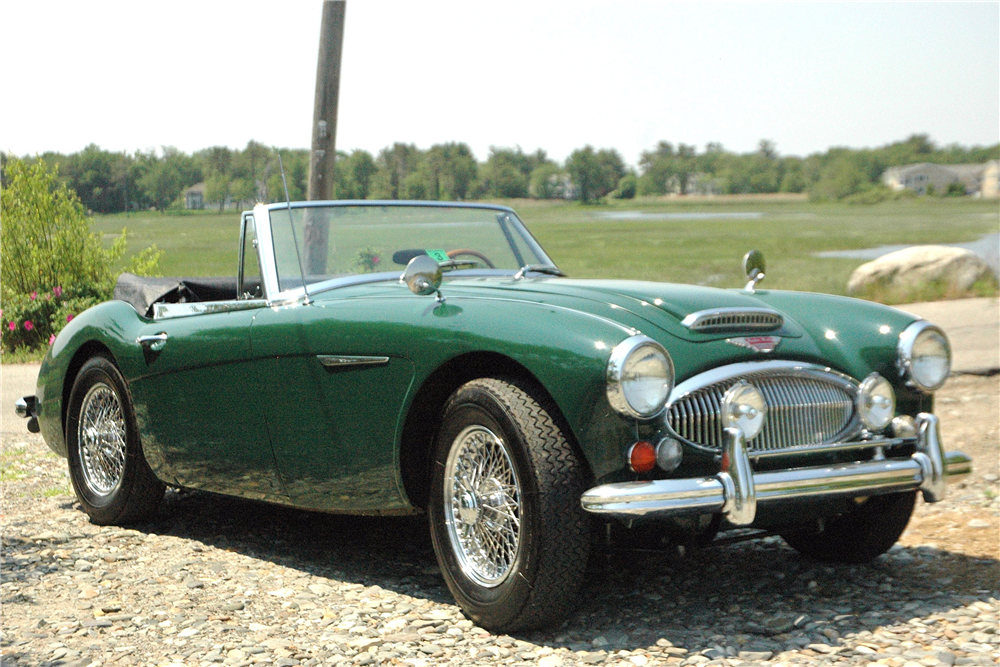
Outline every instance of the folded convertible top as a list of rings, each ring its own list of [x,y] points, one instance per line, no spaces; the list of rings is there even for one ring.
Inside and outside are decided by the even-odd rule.
[[[176,277],[141,277],[127,272],[120,275],[115,286],[113,299],[129,302],[138,313],[147,317],[152,317],[152,307],[154,303],[178,303],[231,300],[237,297],[237,281],[235,277],[180,278]]]

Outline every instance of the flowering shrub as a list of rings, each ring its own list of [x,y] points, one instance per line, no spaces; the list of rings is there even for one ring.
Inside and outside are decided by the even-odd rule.
[[[12,295],[5,299],[3,308],[0,312],[0,344],[4,350],[9,351],[21,347],[33,348],[52,343],[56,334],[78,314],[87,308],[103,301],[106,297],[91,290],[81,290],[57,286],[49,292],[38,296],[37,291],[27,295]]]
[[[360,268],[362,272],[369,273],[380,270],[381,264],[380,250],[370,247],[359,249],[356,265]]]
[[[4,166],[5,187],[0,192],[0,208],[3,212],[3,223],[0,227],[0,249],[3,259],[0,270],[0,348],[8,352],[21,347],[35,348],[45,346],[77,314],[91,306],[111,298],[116,277],[112,269],[124,255],[126,248],[125,230],[109,249],[104,248],[99,237],[90,231],[90,223],[76,194],[58,181],[55,174],[41,159],[29,164],[12,156]],[[145,250],[130,260],[126,270],[148,276],[155,268],[161,253],[154,247]]]

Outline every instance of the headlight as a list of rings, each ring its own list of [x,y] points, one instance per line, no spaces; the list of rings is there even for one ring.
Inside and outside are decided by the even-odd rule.
[[[674,371],[671,358],[662,345],[645,336],[637,335],[629,338],[615,346],[611,354],[607,368],[607,396],[612,407],[621,414],[635,418],[646,419],[652,418],[661,412],[673,387],[674,381]]]
[[[859,416],[864,426],[875,431],[885,428],[893,419],[895,412],[895,396],[891,385],[884,377],[877,373],[871,373],[860,385],[856,401],[856,408]]]
[[[763,428],[767,413],[767,405],[763,395],[756,387],[742,379],[727,391],[723,397],[722,404],[723,427],[737,427],[742,433],[747,441],[753,439]]]
[[[951,363],[951,354],[949,342],[944,332],[937,327],[925,321],[917,321],[910,325],[901,333],[898,348],[898,364],[901,374],[908,384],[926,392],[930,392],[940,388],[944,383],[949,375]]]

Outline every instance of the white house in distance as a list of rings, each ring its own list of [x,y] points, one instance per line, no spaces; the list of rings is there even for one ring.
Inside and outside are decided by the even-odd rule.
[[[991,197],[996,197],[998,190],[997,181],[998,175],[997,160],[981,164],[960,164],[952,165],[944,164],[922,163],[891,167],[883,173],[882,180],[885,185],[896,191],[908,189],[920,195],[926,194],[929,190],[940,194],[945,192],[952,183],[961,183],[967,195]]]

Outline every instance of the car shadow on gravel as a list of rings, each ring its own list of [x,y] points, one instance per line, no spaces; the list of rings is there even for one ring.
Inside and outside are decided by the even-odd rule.
[[[516,635],[535,644],[604,651],[649,647],[664,639],[693,652],[721,644],[746,650],[781,651],[794,644],[837,643],[848,634],[906,624],[914,618],[947,613],[976,601],[999,596],[1000,562],[929,547],[894,547],[889,553],[866,565],[827,565],[804,559],[776,537],[705,549],[679,557],[677,552],[616,551],[594,558],[576,613],[554,629]],[[307,574],[360,584],[449,605],[455,604],[437,568],[425,517],[350,517],[303,511],[197,492],[170,492],[156,520],[135,527],[142,532],[168,534],[292,568]]]

